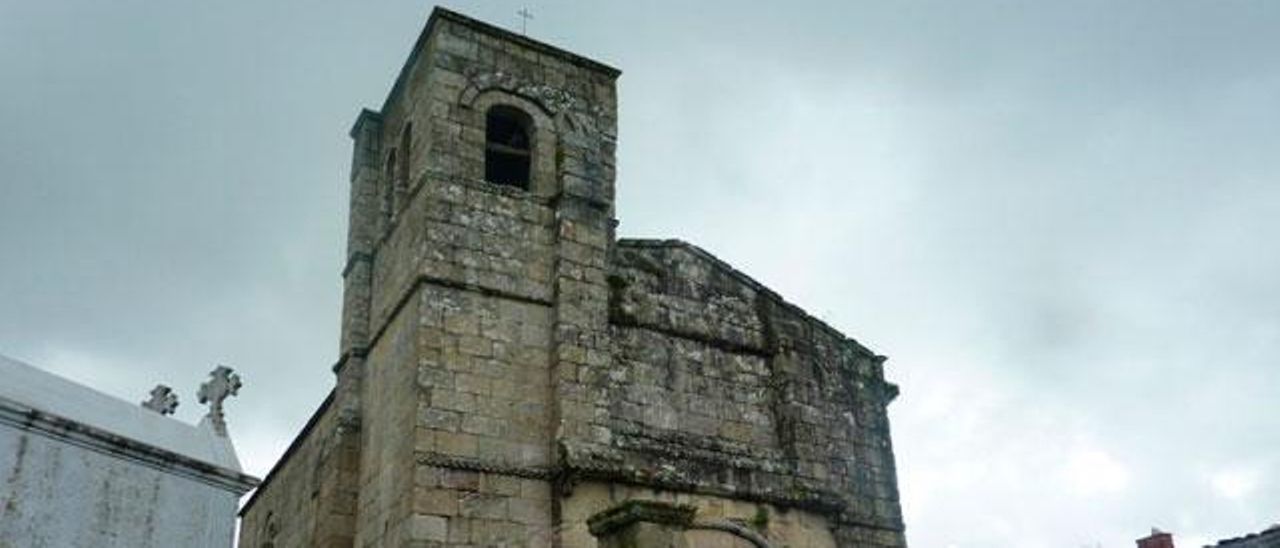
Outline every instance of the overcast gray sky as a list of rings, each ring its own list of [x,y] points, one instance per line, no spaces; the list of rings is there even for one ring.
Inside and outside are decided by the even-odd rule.
[[[623,236],[680,236],[713,252],[890,358],[888,375],[903,388],[891,414],[910,544],[923,548],[1128,546],[1152,525],[1174,531],[1182,547],[1257,530],[1280,520],[1280,183],[1280,3],[1269,1],[816,1],[749,5],[743,2],[582,2],[531,0],[530,36],[621,67],[618,211]],[[181,419],[199,418],[193,390],[216,362],[238,368],[246,386],[229,408],[230,427],[249,472],[264,475],[329,389],[336,356],[350,143],[345,134],[360,107],[379,107],[431,7],[423,2],[0,0],[0,351],[132,400],[162,381],[182,391]],[[518,29],[516,0],[449,2],[455,10]]]

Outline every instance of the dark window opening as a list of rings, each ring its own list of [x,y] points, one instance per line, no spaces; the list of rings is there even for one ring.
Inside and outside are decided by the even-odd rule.
[[[397,151],[393,148],[389,153],[385,165],[385,179],[382,183],[381,188],[382,192],[381,201],[381,207],[384,218],[389,218],[393,216],[396,207],[395,198],[395,188],[397,177],[397,169],[398,165],[397,156]]]
[[[529,187],[531,157],[531,144],[529,132],[533,122],[527,114],[513,107],[498,104],[488,110],[486,122],[485,180],[497,184],[513,186],[524,189]]]
[[[266,524],[264,534],[266,538],[264,542],[262,543],[261,548],[275,548],[275,541],[279,531],[273,512],[268,512],[266,519]]]
[[[398,191],[405,191],[411,172],[411,159],[412,155],[411,151],[412,139],[412,122],[406,122],[401,135],[401,144],[399,149],[401,153],[400,165],[398,167],[398,177],[395,184]]]

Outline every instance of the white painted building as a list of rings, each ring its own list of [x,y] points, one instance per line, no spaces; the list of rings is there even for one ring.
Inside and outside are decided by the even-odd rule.
[[[232,547],[238,500],[259,481],[243,473],[221,419],[221,401],[239,386],[233,375],[234,386],[208,397],[212,412],[196,427],[137,404],[124,401],[23,363],[0,355],[0,548],[157,547]],[[231,371],[219,369],[224,378]]]

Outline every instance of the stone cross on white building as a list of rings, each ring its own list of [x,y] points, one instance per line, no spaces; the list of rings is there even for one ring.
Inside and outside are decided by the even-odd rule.
[[[0,472],[0,547],[136,547],[231,548],[236,528],[235,519],[239,498],[259,481],[243,473],[230,438],[212,424],[191,425],[170,416],[178,400],[169,386],[157,386],[142,406],[109,395],[0,354]],[[240,385],[228,369],[217,371],[201,394],[218,405]]]
[[[223,404],[228,397],[236,395],[241,385],[240,377],[229,367],[219,365],[210,374],[210,380],[202,384],[197,394],[200,404],[208,403],[210,408],[209,413],[205,416],[211,423],[216,433],[223,436],[227,435]]]
[[[159,384],[150,391],[150,398],[141,403],[142,407],[156,412],[162,415],[170,415],[174,413],[179,403],[177,395],[173,392],[171,388],[163,384]]]

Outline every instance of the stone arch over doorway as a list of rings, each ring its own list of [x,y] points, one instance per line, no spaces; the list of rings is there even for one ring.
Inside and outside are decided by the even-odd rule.
[[[648,500],[632,500],[595,515],[588,522],[591,533],[598,538],[600,548],[772,548],[765,537],[746,526],[729,520],[696,520],[696,507]]]

